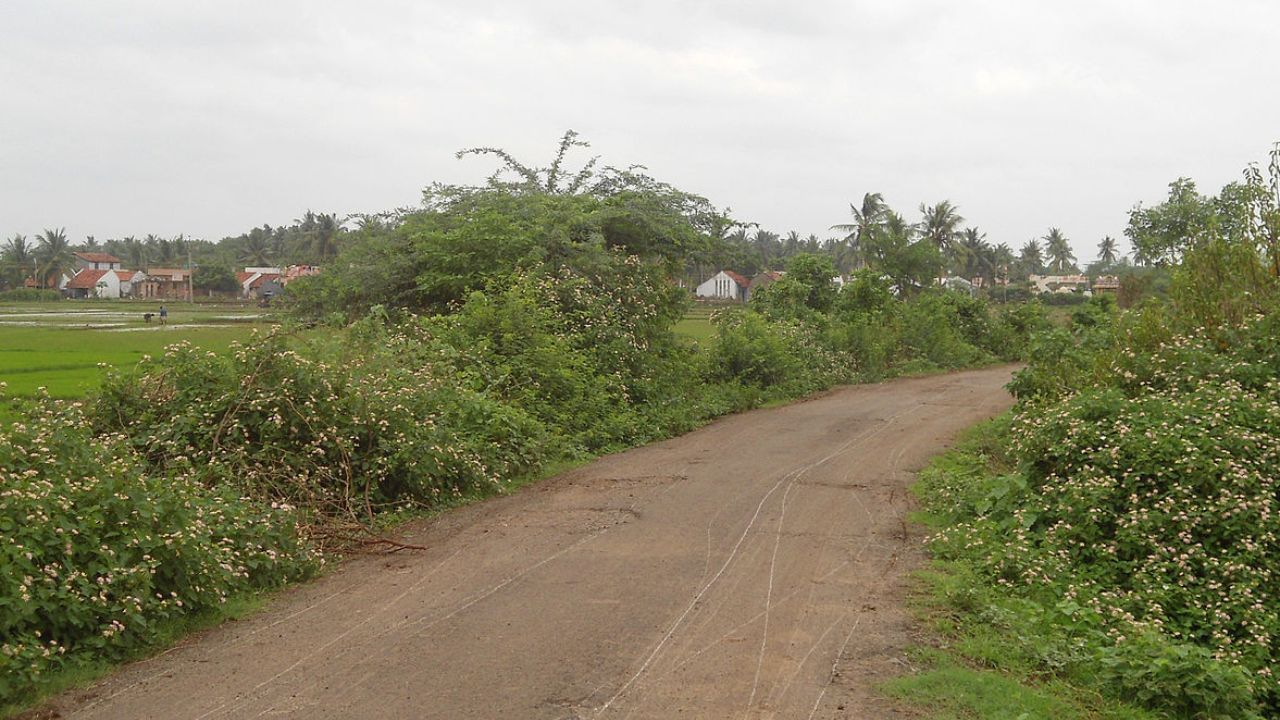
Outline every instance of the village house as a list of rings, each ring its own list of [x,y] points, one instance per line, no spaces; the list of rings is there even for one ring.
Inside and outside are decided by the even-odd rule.
[[[750,281],[735,272],[727,270],[722,270],[695,288],[695,294],[698,298],[721,300],[746,301]]]
[[[1092,287],[1094,292],[1107,293],[1118,293],[1120,288],[1120,279],[1116,276],[1100,276],[1094,280]]]
[[[74,256],[76,260],[77,268],[83,270],[119,270],[123,269],[123,264],[120,259],[107,253],[87,252],[75,252]]]
[[[1053,293],[1062,294],[1080,291],[1087,291],[1089,287],[1088,277],[1084,275],[1041,275],[1031,274],[1028,279],[1035,291],[1041,293]]]
[[[282,274],[278,268],[263,268],[247,268],[242,272],[237,273],[236,277],[241,287],[241,298],[259,299],[277,296],[283,287],[282,280]]]
[[[140,284],[140,292],[137,287],[139,283],[135,283],[134,297],[152,299],[191,300],[190,289],[191,270],[187,269],[163,268],[151,268],[146,271],[145,277]]]
[[[145,278],[145,274],[139,271],[115,269],[92,269],[82,268],[71,278],[64,278],[60,288],[67,297],[80,299],[91,298],[117,299],[134,296],[135,286]]]
[[[285,269],[281,276],[281,284],[286,285],[298,278],[316,275],[320,274],[320,267],[312,265],[291,265]]]
[[[746,292],[744,298],[748,301],[755,292],[769,286],[784,276],[785,272],[775,271],[762,271],[751,278]]]

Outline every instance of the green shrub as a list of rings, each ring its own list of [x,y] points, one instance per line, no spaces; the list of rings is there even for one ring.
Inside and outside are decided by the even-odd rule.
[[[49,302],[61,300],[62,296],[59,290],[51,289],[20,288],[16,288],[0,292],[0,302]]]
[[[82,658],[115,658],[152,640],[159,621],[221,605],[231,594],[275,585],[307,575],[317,564],[296,524],[296,514],[290,507],[250,501],[229,487],[209,488],[198,482],[191,467],[178,464],[168,471],[157,471],[135,454],[129,442],[119,435],[94,436],[78,404],[58,406],[43,402],[31,408],[26,418],[0,433],[0,598],[0,703],[28,697],[51,671]]]

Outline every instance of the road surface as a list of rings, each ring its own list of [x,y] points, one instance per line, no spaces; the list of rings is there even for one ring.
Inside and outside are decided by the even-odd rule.
[[[1011,368],[1004,367],[844,388],[805,402],[725,418],[689,435],[608,457],[506,497],[470,506],[406,528],[406,538],[431,549],[355,559],[330,576],[284,593],[264,612],[200,635],[159,657],[124,668],[95,687],[61,697],[52,705],[62,717],[224,720],[235,718],[894,718],[899,712],[873,690],[877,682],[902,672],[912,624],[902,604],[905,574],[921,560],[920,537],[905,521],[912,474],[966,427],[1008,408]]]

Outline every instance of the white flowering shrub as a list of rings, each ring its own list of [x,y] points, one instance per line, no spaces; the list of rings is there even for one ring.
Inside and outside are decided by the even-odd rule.
[[[1075,364],[1089,380],[1075,390],[1037,393],[1021,406],[1008,433],[1007,452],[1018,471],[1001,475],[949,473],[927,477],[929,502],[955,522],[932,540],[941,558],[966,560],[1006,591],[1056,609],[1058,626],[1071,622],[1073,642],[1087,650],[1074,658],[1117,693],[1178,717],[1238,718],[1278,715],[1280,706],[1280,472],[1280,323],[1269,313],[1213,332],[1156,331],[1148,319],[1132,318],[1116,335],[1129,341],[1118,350],[1092,353]],[[1033,362],[1029,374],[1047,377]]]
[[[80,406],[37,402],[23,420],[0,431],[0,702],[19,700],[35,690],[52,670],[85,657],[118,657],[150,640],[159,621],[222,604],[230,594],[277,585],[310,573],[318,561],[297,527],[293,508],[253,501],[228,488],[209,488],[199,482],[189,464],[159,470],[137,455],[124,435],[93,435]]]

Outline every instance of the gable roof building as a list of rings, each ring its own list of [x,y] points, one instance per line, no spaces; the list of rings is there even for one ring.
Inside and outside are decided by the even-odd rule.
[[[742,301],[746,301],[750,281],[735,272],[727,270],[722,270],[695,288],[695,294],[698,298]]]

